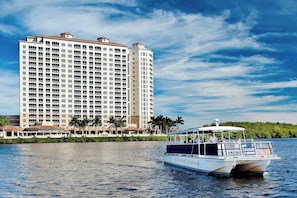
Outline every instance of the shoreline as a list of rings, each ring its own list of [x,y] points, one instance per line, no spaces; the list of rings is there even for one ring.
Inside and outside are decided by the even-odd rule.
[[[80,143],[87,142],[117,142],[138,141],[166,141],[166,135],[162,136],[155,136],[151,135],[149,136],[114,136],[110,137],[106,136],[94,137],[85,136],[75,137],[56,137],[58,138],[47,137],[43,138],[39,137],[21,138],[23,137],[9,138],[0,138],[0,144],[15,144],[36,143],[77,143],[82,142]]]

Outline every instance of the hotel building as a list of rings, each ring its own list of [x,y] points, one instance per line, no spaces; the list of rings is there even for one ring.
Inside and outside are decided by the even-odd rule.
[[[130,72],[131,70],[130,77],[130,88],[131,98],[130,102],[131,106],[131,123],[137,127],[144,128],[149,128],[148,123],[154,114],[154,102],[153,89],[154,91],[153,84],[153,54],[151,50],[146,49],[142,43],[134,43],[132,49],[130,49]]]
[[[36,123],[45,123],[59,126],[67,129],[71,128],[68,123],[75,115],[80,118],[87,117],[91,119],[98,115],[102,122],[100,128],[105,129],[111,125],[107,122],[112,115],[115,118],[125,118],[127,126],[135,126],[141,128],[146,128],[150,117],[153,116],[153,53],[141,44],[136,42],[130,50],[127,45],[111,42],[107,37],[100,37],[96,40],[85,40],[74,38],[71,33],[61,33],[60,36],[27,36],[25,41],[19,41],[20,86],[20,128],[24,129]]]

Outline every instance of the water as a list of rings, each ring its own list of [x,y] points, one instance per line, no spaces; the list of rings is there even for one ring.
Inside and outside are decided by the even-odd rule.
[[[199,174],[183,170],[179,170],[168,165],[164,165],[162,161],[165,146],[164,142],[126,142],[116,143],[112,142],[100,143],[67,143],[45,144],[34,144],[0,145],[0,197],[254,197],[297,197],[296,166],[297,156],[296,151],[297,139],[274,139],[273,143],[275,151],[281,156],[282,160],[272,161],[267,171],[263,177],[233,178],[218,178]]]

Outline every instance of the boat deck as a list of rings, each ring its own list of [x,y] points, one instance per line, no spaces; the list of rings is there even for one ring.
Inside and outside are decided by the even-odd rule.
[[[266,141],[256,142],[251,141],[248,141],[239,143],[231,142],[208,143],[184,143],[178,144],[174,143],[172,144],[168,144],[166,148],[166,153],[192,154],[203,155],[226,156],[247,156],[268,155],[272,155],[273,153],[271,142]]]

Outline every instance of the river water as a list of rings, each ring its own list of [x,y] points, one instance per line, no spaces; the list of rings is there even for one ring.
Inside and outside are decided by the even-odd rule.
[[[165,142],[111,142],[89,143],[59,143],[0,145],[0,197],[254,197],[297,197],[296,167],[297,157],[297,139],[273,139],[274,150],[281,156],[281,160],[272,161],[267,171],[263,177],[233,178],[218,178],[210,176],[201,175],[189,171],[179,170],[163,163],[162,158],[165,147]]]

